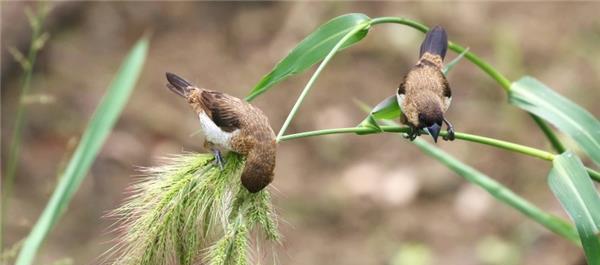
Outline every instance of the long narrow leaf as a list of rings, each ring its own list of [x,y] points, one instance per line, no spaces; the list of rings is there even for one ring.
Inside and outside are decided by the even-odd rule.
[[[463,177],[468,181],[484,189],[498,200],[514,208],[530,218],[544,226],[555,233],[573,242],[579,243],[577,233],[573,227],[566,221],[549,213],[545,212],[513,192],[509,189],[486,175],[463,163],[435,146],[430,144],[423,140],[416,138],[413,142],[421,151],[437,160],[459,175]]]
[[[551,189],[576,225],[589,264],[600,264],[600,198],[592,182],[589,178],[587,174],[584,166],[577,156],[569,152],[565,152],[554,159],[553,164],[554,166],[549,175],[548,181]]]
[[[281,61],[273,68],[269,74],[265,75],[251,91],[249,95],[246,99],[249,101],[261,94],[277,83],[293,75],[300,73],[325,58],[331,50],[344,36],[358,25],[371,19],[363,14],[354,13],[344,15],[337,17],[322,25],[308,36],[301,42]],[[348,47],[363,39],[368,32],[368,28],[357,33],[342,44],[341,49]]]
[[[578,144],[591,158],[596,164],[600,165],[600,122],[591,114],[587,111],[571,101],[557,93],[539,81],[534,78],[526,76],[517,81],[512,84],[509,96],[510,103],[538,116],[551,123],[563,132],[575,140]]]
[[[37,252],[42,243],[61,215],[65,210],[74,194],[87,174],[94,160],[113,127],[130,96],[140,74],[146,57],[149,44],[146,37],[137,42],[125,59],[115,78],[90,121],[74,153],[58,183],[45,209],[30,233],[25,242],[16,262],[17,265],[29,265],[33,263]]]
[[[549,213],[545,212],[513,192],[511,190],[482,173],[458,160],[435,146],[430,144],[423,140],[417,138],[412,142],[426,154],[436,159],[456,173],[462,176],[470,182],[484,189],[500,201],[516,209],[533,220],[539,223],[555,233],[577,244],[580,243],[576,230],[566,221]],[[358,102],[365,112],[369,112],[369,108],[365,108],[365,104]],[[382,122],[392,125],[397,125],[394,121],[385,120]],[[587,174],[584,167],[583,175],[587,178]],[[588,178],[589,187],[593,187]],[[600,205],[599,202],[594,205]]]

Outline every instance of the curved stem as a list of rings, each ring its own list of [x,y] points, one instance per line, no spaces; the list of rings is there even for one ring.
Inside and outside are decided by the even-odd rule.
[[[478,143],[503,149],[510,151],[519,153],[547,161],[553,161],[556,155],[552,153],[542,150],[510,142],[487,137],[464,133],[455,132],[455,138],[461,140]],[[408,127],[396,126],[380,126],[380,128],[364,127],[356,127],[338,128],[310,131],[280,136],[279,141],[286,141],[290,140],[317,136],[335,134],[347,134],[351,133],[356,134],[374,134],[383,132],[396,133],[408,133]],[[600,173],[588,168],[585,169],[593,180],[600,182]],[[447,135],[447,131],[441,131],[439,135],[443,136]]]
[[[327,55],[319,66],[306,85],[297,100],[281,128],[277,136],[276,141],[280,143],[280,139],[284,134],[287,128],[293,119],[307,94],[322,71],[331,59],[335,54],[348,39],[369,25],[368,23],[363,23],[356,26],[343,37],[332,49]]]
[[[466,58],[476,65],[485,72],[491,77],[508,93],[510,90],[511,85],[511,81],[498,71],[492,66],[473,53],[468,51],[465,54],[465,58]],[[449,42],[449,48],[459,54],[467,50],[463,46],[456,44],[452,42]]]
[[[490,76],[507,92],[510,90],[511,82],[502,74],[489,64],[479,57],[472,52],[468,51],[465,54],[465,58],[469,59],[473,63],[476,65]],[[388,23],[394,23],[399,24],[406,25],[425,33],[430,29],[421,23],[404,18],[394,17],[379,17],[371,20],[371,25],[374,25]],[[464,52],[467,49],[450,41],[449,42],[448,48],[454,51],[459,54]]]

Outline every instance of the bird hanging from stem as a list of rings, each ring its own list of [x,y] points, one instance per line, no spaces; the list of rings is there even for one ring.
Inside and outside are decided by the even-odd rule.
[[[445,140],[454,140],[454,129],[452,125],[443,115],[449,107],[452,99],[451,89],[445,76],[442,71],[443,67],[443,61],[446,54],[448,44],[446,31],[440,26],[434,26],[426,35],[425,39],[421,45],[420,50],[419,60],[408,72],[399,86],[396,97],[399,105],[402,111],[401,122],[409,126],[411,129],[407,136],[411,141],[420,135],[420,130],[425,129],[430,134],[436,143],[443,122],[447,125],[448,134],[442,138]]]

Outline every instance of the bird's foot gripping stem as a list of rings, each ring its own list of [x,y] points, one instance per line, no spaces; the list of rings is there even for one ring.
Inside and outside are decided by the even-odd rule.
[[[447,135],[443,137],[444,140],[449,141],[453,141],[455,138],[455,133],[453,125],[447,120],[444,118],[443,120],[447,127]]]
[[[212,151],[214,155],[215,159],[213,163],[217,166],[219,166],[220,170],[223,170],[225,162],[223,158],[220,150],[215,148],[213,148]]]
[[[419,129],[412,127],[414,126],[409,126],[409,130],[404,136],[404,138],[411,140],[409,141],[413,141],[417,138],[416,137],[420,136],[420,130],[417,130]]]

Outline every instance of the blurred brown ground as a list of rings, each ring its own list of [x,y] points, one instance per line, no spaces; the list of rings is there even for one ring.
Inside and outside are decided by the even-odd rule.
[[[69,208],[41,249],[37,264],[49,264],[61,258],[72,258],[75,264],[96,264],[96,257],[111,246],[108,228],[112,221],[102,216],[122,203],[127,185],[133,181],[136,166],[156,166],[158,157],[185,151],[201,151],[202,140],[192,134],[198,126],[187,105],[164,88],[166,70],[177,73],[200,85],[241,97],[307,34],[331,18],[348,12],[360,12],[372,16],[405,16],[429,25],[440,24],[447,29],[450,39],[468,47],[513,80],[529,73],[600,117],[598,85],[600,81],[600,21],[597,14],[599,3],[369,3],[286,3],[100,2],[80,3],[56,2],[48,23],[51,38],[40,55],[32,85],[32,94],[52,96],[54,103],[30,105],[23,137],[24,142],[12,203],[8,210],[4,248],[24,238],[41,212],[74,145],[127,50],[146,31],[153,32],[149,56],[137,88],[123,114]],[[574,264],[583,251],[500,203],[426,156],[398,135],[340,135],[283,142],[280,146],[274,185],[276,207],[283,221],[280,226],[285,239],[279,254],[281,264],[400,264],[416,245],[430,264]],[[392,93],[407,69],[416,61],[421,34],[400,25],[384,25],[373,28],[365,40],[336,56],[324,72],[287,132],[356,125],[365,116],[352,100],[359,99],[372,105]],[[550,150],[548,145],[527,114],[507,104],[503,90],[473,65],[464,60],[448,75],[455,97],[448,115],[458,131],[505,139]],[[456,141],[437,145],[500,181],[544,209],[565,216],[546,185],[549,163],[466,142]],[[22,9],[34,3],[2,2],[2,161],[6,161],[19,85],[20,68],[6,51],[7,46],[26,47],[30,33]],[[268,116],[277,131],[312,70],[280,84],[254,101]],[[448,61],[457,55],[449,52]]]

